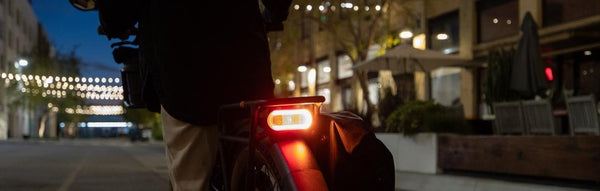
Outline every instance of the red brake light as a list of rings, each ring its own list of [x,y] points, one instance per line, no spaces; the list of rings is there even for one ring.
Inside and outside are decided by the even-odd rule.
[[[305,109],[283,109],[281,110],[275,110],[270,113],[267,118],[267,122],[270,128],[276,131],[295,130],[302,130],[307,129],[311,126],[312,122],[312,114],[309,110]]]

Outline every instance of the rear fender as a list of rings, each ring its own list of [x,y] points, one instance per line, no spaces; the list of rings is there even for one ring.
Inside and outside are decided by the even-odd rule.
[[[277,168],[282,176],[291,180],[281,181],[290,184],[283,187],[292,189],[289,190],[328,190],[326,182],[316,159],[311,150],[303,139],[297,139],[293,139],[279,140],[270,147],[270,152],[271,158],[276,159],[272,162],[277,166]]]

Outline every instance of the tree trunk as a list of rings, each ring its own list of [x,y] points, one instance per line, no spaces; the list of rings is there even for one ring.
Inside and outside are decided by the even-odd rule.
[[[363,99],[365,103],[367,108],[366,113],[364,113],[364,119],[367,123],[369,127],[372,127],[372,122],[373,115],[375,111],[375,107],[373,103],[371,101],[369,97],[370,97],[370,92],[368,86],[368,72],[364,71],[359,71],[358,70],[357,75],[361,89],[362,87],[363,96],[359,99]]]
[[[46,112],[42,115],[42,119],[41,117],[38,131],[38,136],[39,138],[43,138],[45,133],[46,123],[47,120],[49,116],[49,114],[50,113]]]

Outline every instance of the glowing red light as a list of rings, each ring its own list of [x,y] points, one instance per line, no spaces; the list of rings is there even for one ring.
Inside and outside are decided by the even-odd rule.
[[[553,81],[553,72],[551,68],[547,67],[545,69],[545,73],[548,80],[549,81]]]

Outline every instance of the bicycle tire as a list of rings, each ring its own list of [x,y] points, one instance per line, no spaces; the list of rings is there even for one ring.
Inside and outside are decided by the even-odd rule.
[[[279,170],[274,164],[272,159],[267,159],[267,157],[257,150],[254,150],[255,164],[253,168],[248,168],[249,161],[249,148],[245,148],[239,155],[234,165],[231,180],[231,190],[284,190],[284,188]],[[247,181],[248,173],[253,172],[253,171],[247,169],[251,169],[256,171],[255,176],[255,188],[247,188]],[[269,182],[264,182],[267,177]]]
[[[231,183],[232,190],[312,190],[327,190],[326,184],[322,174],[318,169],[314,169],[302,170],[302,172],[297,172],[289,167],[280,149],[279,144],[265,144],[266,140],[261,143],[257,144],[257,148],[254,151],[255,166],[251,170],[246,170],[249,163],[249,148],[244,149],[237,159],[233,168]],[[242,186],[246,184],[245,178],[249,172],[255,172],[255,188],[249,188]],[[309,188],[306,188],[307,182],[310,182]]]

